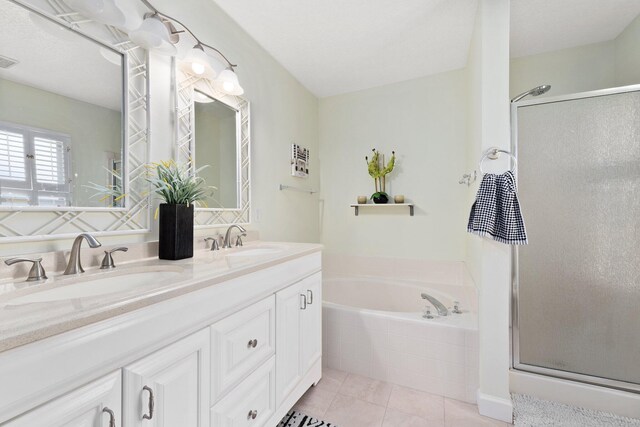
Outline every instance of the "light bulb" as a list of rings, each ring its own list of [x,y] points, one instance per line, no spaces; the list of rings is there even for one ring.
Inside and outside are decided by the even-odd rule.
[[[205,71],[205,65],[202,64],[198,62],[194,62],[191,64],[191,68],[194,73],[200,75],[204,73]]]
[[[209,57],[204,50],[203,46],[198,43],[191,49],[190,49],[185,58],[185,61],[190,65],[191,71],[197,75],[201,75],[208,71],[211,76],[214,77],[215,73],[210,66],[209,61]]]
[[[171,43],[169,30],[159,17],[153,15],[144,19],[139,28],[129,33],[129,36],[132,42],[148,50],[152,50],[158,53],[166,55],[175,55],[177,48]]]
[[[230,67],[220,73],[220,75],[217,81],[218,87],[223,91],[228,94],[237,96],[241,95],[245,92],[240,85],[237,76]]]

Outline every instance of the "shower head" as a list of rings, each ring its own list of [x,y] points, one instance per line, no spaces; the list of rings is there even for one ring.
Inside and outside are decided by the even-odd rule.
[[[538,96],[547,92],[551,89],[551,85],[541,85],[530,90],[522,93],[518,95],[511,100],[512,103],[520,100],[530,95],[533,96]]]

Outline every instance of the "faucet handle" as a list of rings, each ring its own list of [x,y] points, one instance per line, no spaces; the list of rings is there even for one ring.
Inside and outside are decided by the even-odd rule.
[[[41,263],[42,259],[41,257],[37,258],[22,258],[18,257],[16,258],[12,258],[5,260],[5,265],[12,265],[16,263],[25,262],[32,262],[33,264],[29,272],[28,277],[26,280],[28,282],[37,281],[47,279],[46,273]]]
[[[458,301],[453,301],[453,306],[452,313],[457,314],[461,314],[462,312],[460,309],[460,302]]]
[[[215,251],[220,249],[219,238],[217,237],[208,237],[204,239],[205,242],[210,241],[212,241],[211,247],[210,251]]]
[[[241,247],[243,246],[242,237],[246,237],[246,232],[243,232],[237,236],[235,246],[237,247]]]
[[[128,252],[128,247],[119,247],[108,251],[104,251],[105,254],[102,261],[100,269],[108,269],[115,268],[114,259],[113,261],[112,253],[118,251]]]
[[[425,312],[422,317],[428,319],[434,319],[434,317],[431,313],[431,309],[430,305],[427,305],[425,308]]]

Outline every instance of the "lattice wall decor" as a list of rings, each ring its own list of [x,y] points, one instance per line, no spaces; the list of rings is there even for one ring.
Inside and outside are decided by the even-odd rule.
[[[63,2],[55,0],[11,0],[34,13],[51,18],[94,40],[110,46],[124,54],[126,66],[125,83],[128,89],[125,93],[124,136],[124,155],[125,163],[123,184],[126,195],[124,208],[94,208],[72,207],[65,208],[23,207],[0,207],[0,242],[24,241],[65,238],[74,236],[81,232],[89,232],[96,235],[111,234],[128,234],[149,232],[150,214],[148,187],[145,177],[149,154],[148,123],[149,123],[148,98],[147,56],[145,51],[129,41],[126,34],[115,28],[90,21],[68,8]]]
[[[244,98],[225,94],[218,91],[210,79],[192,75],[182,70],[178,63],[174,63],[176,96],[176,134],[175,157],[178,162],[192,162],[195,153],[194,122],[194,91],[197,90],[230,106],[239,112],[239,118],[237,148],[237,162],[239,194],[238,208],[196,208],[195,219],[195,225],[200,228],[209,227],[216,227],[234,224],[246,224],[250,222],[250,143],[249,102]]]

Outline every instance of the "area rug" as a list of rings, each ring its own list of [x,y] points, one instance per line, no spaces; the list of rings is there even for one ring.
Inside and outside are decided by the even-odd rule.
[[[524,395],[514,394],[512,395],[514,406],[514,425],[517,427],[559,427],[633,427],[640,426],[640,420],[622,417],[609,413],[601,412],[572,406],[556,402],[548,401]]]
[[[336,425],[320,420],[311,417],[307,415],[297,411],[291,410],[280,422],[277,427],[337,427]]]

